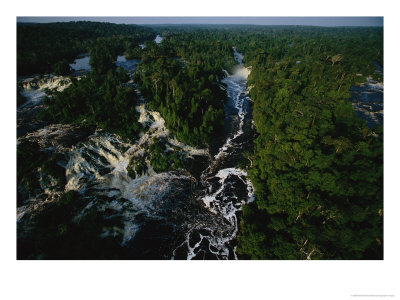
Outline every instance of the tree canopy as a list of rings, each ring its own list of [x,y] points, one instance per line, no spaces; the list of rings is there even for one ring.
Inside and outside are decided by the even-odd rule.
[[[374,80],[383,80],[383,73],[375,72],[376,64],[383,66],[383,32],[381,28],[326,28],[299,26],[162,26],[144,28],[135,26],[81,22],[63,24],[18,26],[18,74],[53,71],[60,74],[68,73],[67,62],[77,54],[88,50],[92,72],[79,80],[72,78],[72,84],[62,92],[52,91],[44,101],[45,108],[39,115],[43,120],[59,123],[76,123],[96,126],[130,140],[135,139],[140,129],[135,108],[137,96],[125,71],[114,66],[117,53],[125,50],[128,57],[141,57],[141,62],[133,78],[147,102],[150,109],[159,111],[165,120],[167,128],[182,142],[195,146],[209,146],[216,135],[222,132],[224,121],[223,102],[227,95],[222,80],[235,64],[232,47],[244,54],[244,63],[252,69],[247,83],[253,103],[252,112],[257,133],[247,172],[255,189],[255,202],[243,206],[238,237],[237,253],[241,259],[383,259],[383,125],[370,129],[356,115],[350,101],[350,87],[364,82],[370,74]],[[34,157],[38,150],[38,144],[26,142],[18,146],[18,181],[22,183],[26,194],[33,193],[37,187],[34,174],[39,167],[62,182],[55,164],[56,157],[45,162],[45,156]],[[177,170],[183,167],[180,153],[168,152],[163,141],[158,140],[151,147],[152,154],[149,158],[156,171]],[[77,194],[64,194],[59,205],[52,205],[57,216],[64,207],[79,207],[75,200]],[[160,45],[148,40],[144,49],[138,48],[138,42],[154,36],[155,29],[165,37]],[[130,173],[141,174],[143,163],[130,166]],[[70,224],[66,223],[53,234],[61,237]]]
[[[92,67],[92,72],[79,80],[73,78],[70,86],[61,92],[54,91],[49,91],[49,96],[44,99],[45,109],[39,113],[39,118],[45,121],[56,123],[63,123],[82,124],[88,126],[96,126],[129,140],[134,140],[140,129],[140,126],[135,108],[137,96],[132,86],[125,85],[129,78],[125,71],[121,68],[115,68],[116,52],[111,48],[107,47],[107,44],[97,44],[94,48],[90,50],[91,56],[90,63]]]
[[[17,71],[18,75],[28,75],[38,73],[50,73],[54,71],[59,74],[64,75],[65,71],[65,61],[69,62],[73,62],[77,55],[86,52],[96,44],[98,40],[104,40],[110,43],[121,53],[133,44],[138,44],[144,41],[155,37],[155,33],[150,28],[134,25],[126,25],[96,22],[80,21],[78,22],[72,22],[46,23],[42,24],[38,23],[32,24],[17,23]],[[62,71],[60,74],[60,66]]]
[[[363,120],[357,118],[350,102],[350,88],[375,71],[374,61],[382,62],[382,29],[316,28],[282,29],[276,28],[246,36],[248,43],[244,43],[241,35],[236,37],[243,42],[238,46],[245,54],[245,62],[253,67],[249,78],[250,96],[254,102],[253,117],[258,133],[252,158],[253,164],[248,173],[255,188],[256,202],[244,208],[239,237],[238,252],[242,258],[261,259],[378,259],[383,257],[383,126],[369,130]]]

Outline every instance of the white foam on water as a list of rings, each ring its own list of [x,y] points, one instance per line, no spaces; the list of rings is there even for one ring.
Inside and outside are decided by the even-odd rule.
[[[204,228],[203,225],[195,225],[187,232],[185,241],[174,250],[172,257],[173,260],[176,254],[176,250],[182,247],[187,248],[187,259],[192,259],[201,254],[204,250],[199,246],[205,238],[209,243],[207,251],[213,254],[219,259],[228,259],[231,251],[233,252],[233,258],[237,259],[236,251],[236,247],[230,250],[230,242],[237,236],[238,228],[236,213],[242,209],[242,205],[254,201],[254,188],[251,182],[247,177],[247,172],[236,168],[227,168],[221,169],[213,176],[213,169],[210,165],[203,173],[201,177],[203,182],[210,185],[205,190],[206,194],[200,198],[208,210],[216,215],[215,224],[209,225],[210,235],[204,235],[200,234],[200,239],[192,248],[190,245],[190,238],[196,231]],[[214,158],[212,165],[216,166],[220,165],[219,161],[230,155],[230,148],[240,146],[235,141],[243,132],[244,119],[247,113],[243,108],[244,101],[250,101],[246,87],[247,80],[252,68],[245,68],[242,64],[243,56],[234,49],[234,56],[239,65],[234,69],[234,73],[231,76],[227,71],[223,70],[227,76],[222,80],[227,86],[228,97],[233,100],[239,119],[239,123],[236,132],[229,136]],[[244,199],[240,199],[229,190],[236,180],[241,180],[245,185],[247,190],[247,194]],[[213,186],[214,178],[218,179],[217,190],[213,192]],[[222,217],[226,222],[217,221],[218,217]]]
[[[29,211],[29,205],[25,205],[23,206],[17,207],[17,222],[21,220],[24,215]]]
[[[240,65],[236,66],[234,73],[231,75],[225,70],[224,70],[228,76],[224,78],[223,81],[227,86],[227,90],[228,96],[234,101],[234,105],[238,112],[239,122],[238,130],[233,136],[228,138],[224,144],[219,150],[219,152],[215,155],[214,159],[217,160],[226,155],[228,149],[234,145],[233,141],[241,135],[243,134],[243,128],[244,120],[246,113],[243,109],[243,105],[244,101],[248,99],[248,92],[246,89],[246,84],[247,78],[251,72],[251,68],[247,68],[242,65],[240,59]],[[236,50],[234,47],[235,53],[235,59],[236,57]],[[240,57],[243,58],[242,54]],[[243,96],[243,92],[245,95]]]
[[[238,228],[236,213],[241,210],[243,204],[254,201],[254,188],[251,182],[246,177],[247,175],[246,171],[235,168],[227,168],[219,170],[215,177],[219,179],[219,189],[213,193],[210,193],[201,198],[207,208],[213,213],[222,217],[227,221],[221,224],[219,223],[214,224],[218,230],[211,230],[211,235],[204,235],[200,234],[200,239],[192,248],[190,245],[190,239],[192,234],[197,230],[203,228],[202,226],[195,226],[190,230],[187,233],[185,241],[174,250],[172,257],[174,259],[178,248],[185,246],[187,250],[187,259],[190,260],[199,255],[201,255],[200,252],[205,250],[199,247],[203,240],[206,239],[209,243],[207,251],[215,255],[216,258],[221,259],[228,259],[230,254],[229,243],[237,236]],[[229,195],[225,195],[225,190],[231,183],[228,184],[227,181],[230,176],[234,176],[241,180],[247,187],[247,198],[241,200],[239,205],[235,205],[233,201],[238,199],[236,196]],[[235,259],[237,259],[236,248],[233,248],[233,254]],[[211,229],[214,227],[208,227]]]
[[[140,227],[134,222],[125,221],[124,226],[123,239],[121,245],[124,245],[135,237],[136,233],[139,231]]]
[[[248,202],[254,201],[254,188],[250,181],[246,179],[247,175],[246,171],[235,168],[227,168],[225,169],[219,170],[215,177],[219,178],[220,188],[214,193],[210,195],[206,195],[202,200],[207,207],[212,211],[216,213],[221,213],[226,219],[230,221],[232,217],[234,217],[237,211],[242,208],[235,208],[232,203],[233,202],[222,203],[216,198],[221,196],[226,186],[225,182],[229,176],[233,175],[240,179],[247,187],[248,195],[247,193]],[[242,200],[242,202],[244,205],[247,201]]]
[[[50,75],[46,75],[41,78],[33,78],[25,79],[21,84],[22,86],[21,95],[27,98],[27,101],[18,107],[18,109],[22,109],[27,107],[31,107],[40,104],[46,95],[46,89],[55,89],[60,92],[67,88],[71,84],[71,80],[67,77]]]
[[[240,64],[242,64],[244,56],[244,55],[238,52],[237,51],[236,47],[232,47],[234,51],[234,57],[236,61]]]
[[[155,39],[154,38],[155,43],[160,44],[162,41],[163,39],[164,38],[159,35],[157,35]]]
[[[67,182],[66,190],[76,190],[82,193],[88,191],[92,193],[118,199],[106,203],[103,207],[118,211],[123,215],[122,246],[133,238],[139,229],[135,218],[138,213],[144,213],[148,215],[156,216],[162,199],[175,188],[174,184],[189,179],[188,175],[174,172],[156,174],[147,158],[146,162],[147,168],[144,174],[133,179],[129,175],[127,169],[130,159],[135,158],[142,160],[149,147],[158,138],[164,137],[173,145],[178,147],[188,155],[208,153],[203,149],[197,149],[184,144],[177,141],[175,137],[170,137],[169,132],[165,125],[165,121],[158,112],[146,110],[145,105],[137,105],[136,110],[140,113],[139,120],[145,130],[133,144],[124,143],[116,136],[102,131],[98,131],[84,142],[73,147],[66,169]],[[106,228],[101,236],[113,235],[117,233],[116,229]],[[122,204],[122,199],[127,199]]]
[[[168,138],[168,142],[172,145],[180,148],[184,151],[190,156],[197,155],[209,155],[208,149],[201,149],[190,146],[178,141],[175,136],[172,138]]]

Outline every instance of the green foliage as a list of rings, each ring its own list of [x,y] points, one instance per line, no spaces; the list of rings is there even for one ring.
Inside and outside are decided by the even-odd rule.
[[[173,170],[182,169],[185,167],[183,154],[176,151],[176,149],[170,148],[168,150],[166,146],[168,142],[164,139],[157,139],[149,148],[150,158],[150,162],[154,170],[158,173]]]
[[[53,68],[55,76],[56,75],[66,75],[70,73],[71,72],[71,68],[67,59],[63,59],[55,63]]]
[[[222,69],[230,70],[236,64],[233,57],[232,42],[224,31],[216,30],[211,31],[203,28],[190,28],[171,26],[161,26],[154,30],[162,33],[164,38],[162,43],[146,42],[144,50],[134,45],[126,51],[128,56],[133,57],[141,56],[142,60],[135,78],[142,93],[146,99],[150,108],[159,111],[166,121],[166,127],[181,141],[192,146],[203,146],[210,143],[213,135],[217,134],[222,130],[224,118],[223,101],[226,97],[221,80],[226,76]]]
[[[84,21],[82,22],[52,23],[40,24],[31,24],[17,23],[17,71],[18,75],[24,75],[56,71],[57,73],[66,71],[66,67],[65,62],[59,64],[60,61],[72,62],[78,54],[86,52],[95,46],[99,40],[110,43],[121,53],[132,45],[136,45],[148,39],[154,38],[155,33],[149,28],[133,25],[127,25]]]
[[[119,68],[115,71],[115,66],[111,59],[111,55],[112,51],[105,46],[100,45],[91,53],[106,53],[104,56],[95,54],[91,62],[93,67],[93,71],[85,77],[79,80],[73,79],[71,85],[62,92],[53,91],[49,92],[49,97],[45,98],[44,103],[46,108],[38,114],[38,118],[49,122],[83,124],[97,126],[105,130],[118,135],[123,138],[133,140],[140,129],[140,125],[137,120],[137,113],[135,109],[136,101],[137,96],[133,88],[125,84],[129,79],[126,73],[123,69]]]
[[[167,139],[163,138],[158,138],[149,146],[148,151],[143,157],[136,157],[131,159],[127,167],[128,173],[131,178],[135,178],[144,174],[147,170],[147,161],[149,161],[154,171],[158,173],[170,171],[175,170],[184,169],[186,161],[184,153],[180,151],[180,149],[168,143]]]
[[[131,159],[128,165],[127,169],[128,173],[131,178],[136,178],[137,176],[141,176],[147,169],[147,165],[145,161],[145,157],[141,157],[143,158],[137,158]]]
[[[338,29],[278,28],[252,34],[248,36],[238,35],[238,43],[245,53],[246,62],[253,67],[248,84],[252,86],[250,96],[254,102],[253,117],[259,135],[255,141],[255,148],[252,157],[253,165],[248,172],[255,188],[256,200],[254,205],[245,206],[238,241],[238,252],[242,258],[273,259],[381,259],[383,255],[382,244],[382,223],[383,193],[383,128],[368,129],[363,121],[358,119],[349,100],[349,87],[357,83],[356,73],[371,74],[375,68],[373,61],[382,61],[382,29]]]
[[[183,65],[180,61],[169,58],[152,59],[145,60],[140,64],[136,79],[140,85],[141,92],[148,101],[149,108],[155,110],[159,111],[165,120],[167,128],[174,133],[179,140],[190,145],[201,146],[210,142],[212,135],[219,131],[223,126],[224,115],[223,110],[223,100],[226,96],[224,91],[220,87],[220,83],[213,78],[212,71],[207,70],[207,66],[187,64]]]
[[[142,49],[137,45],[138,46],[129,45],[128,49],[126,50],[125,55],[126,59],[140,59],[142,54]]]
[[[90,55],[90,59],[89,63],[94,74],[102,75],[107,74],[108,71],[115,69],[115,62],[117,54],[117,49],[111,44],[103,41],[97,43],[95,47],[91,48],[89,52]]]

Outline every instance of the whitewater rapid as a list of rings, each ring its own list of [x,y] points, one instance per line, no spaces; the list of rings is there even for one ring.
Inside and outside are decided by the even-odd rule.
[[[85,132],[77,126],[53,124],[27,134],[22,139],[36,141],[43,149],[65,154],[66,184],[64,189],[53,193],[48,192],[18,208],[18,220],[25,220],[24,215],[34,214],[37,208],[43,204],[42,198],[55,201],[60,193],[73,190],[79,192],[83,207],[73,218],[73,222],[80,223],[87,217],[94,214],[98,218],[94,226],[99,226],[100,238],[112,239],[124,249],[128,259],[238,259],[235,252],[238,229],[238,219],[243,205],[254,200],[254,189],[247,176],[246,171],[237,167],[242,158],[242,152],[248,150],[253,138],[249,98],[246,86],[250,69],[244,67],[242,63],[243,56],[234,49],[235,58],[238,64],[233,74],[228,74],[224,80],[228,97],[224,104],[225,116],[225,126],[231,128],[226,132],[224,143],[216,153],[210,153],[210,149],[198,149],[179,142],[165,126],[165,121],[159,112],[147,110],[145,102],[137,89],[139,99],[136,108],[142,129],[136,141],[125,142],[117,136],[100,130]],[[157,141],[164,143],[167,152],[178,151],[188,164],[189,171],[184,169],[158,173],[153,168],[150,161],[151,153],[148,148]],[[70,82],[60,82],[61,78],[44,82],[26,82],[24,90],[29,99],[27,105],[18,109],[38,105],[43,97],[45,87],[65,88]],[[141,164],[141,169],[130,168],[132,162]]]
[[[249,70],[243,66],[241,56],[234,50],[238,65],[233,74],[229,74],[224,80],[227,90],[226,122],[232,123],[232,130],[227,133],[225,142],[216,154],[211,157],[207,149],[197,149],[179,142],[165,127],[165,121],[158,112],[148,110],[142,99],[136,108],[143,131],[134,143],[124,143],[115,136],[99,130],[86,141],[76,146],[71,153],[67,168],[67,181],[66,190],[75,190],[92,199],[80,215],[85,216],[85,211],[94,207],[108,218],[117,216],[122,219],[123,226],[116,228],[104,228],[102,236],[119,236],[122,247],[130,247],[140,257],[149,251],[147,244],[157,245],[151,258],[192,259],[237,259],[235,251],[235,240],[238,230],[238,213],[243,205],[254,200],[254,189],[245,170],[237,168],[242,151],[246,150],[246,143],[251,142],[251,118],[248,92],[246,87]],[[146,154],[150,145],[156,140],[161,138],[167,142],[167,149],[174,148],[184,152],[186,157],[201,156],[210,162],[197,181],[189,172],[182,170],[160,173],[154,171]],[[131,159],[137,159],[145,162],[146,167],[144,171],[133,178],[129,175],[128,166]]]
[[[172,258],[176,258],[177,250],[183,248],[187,249],[187,259],[237,259],[234,242],[238,231],[238,219],[237,214],[241,209],[243,205],[254,200],[254,188],[247,176],[247,172],[236,167],[238,163],[238,157],[245,148],[245,144],[248,143],[249,133],[252,129],[250,119],[249,99],[247,88],[247,78],[250,73],[250,69],[243,66],[243,55],[234,49],[234,57],[238,64],[235,69],[233,74],[228,74],[223,81],[227,85],[228,104],[233,105],[235,110],[229,110],[226,104],[225,111],[228,122],[234,121],[233,130],[228,133],[225,143],[214,156],[208,167],[201,176],[202,183],[205,188],[199,199],[216,218],[211,222],[204,224],[194,224],[187,233],[185,241],[175,249]]]
[[[101,215],[106,211],[112,215],[105,217],[121,218],[124,226],[111,230],[106,227],[100,237],[115,236],[121,238],[121,246],[126,246],[130,243],[138,247],[133,241],[138,231],[145,227],[147,221],[152,222],[156,219],[162,227],[164,223],[169,223],[167,215],[171,215],[171,209],[175,209],[176,196],[184,200],[195,183],[195,179],[186,171],[182,170],[159,173],[155,172],[150,162],[148,149],[156,140],[163,139],[169,151],[180,151],[185,157],[200,156],[208,156],[208,150],[194,148],[178,141],[165,126],[165,121],[158,112],[147,109],[142,98],[136,108],[139,115],[138,120],[143,129],[137,140],[131,143],[124,142],[117,136],[98,130],[85,141],[78,144],[72,149],[66,169],[67,184],[66,191],[74,190],[91,199],[87,208],[83,209],[80,215],[85,216],[86,211],[95,207]],[[128,166],[131,160],[142,161],[146,166],[139,174],[136,170],[133,178],[128,171]]]
[[[56,89],[57,91],[61,92],[71,84],[70,78],[62,76],[46,75],[41,78],[39,76],[25,79],[20,83],[22,89],[21,94],[28,100],[24,103],[18,107],[18,112],[25,108],[33,107],[41,103],[43,99],[46,95],[46,90]]]

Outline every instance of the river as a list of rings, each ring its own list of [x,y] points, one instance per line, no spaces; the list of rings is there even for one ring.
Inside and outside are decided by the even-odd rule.
[[[177,254],[180,250],[180,258],[195,259],[237,259],[235,251],[235,240],[238,230],[238,218],[242,205],[254,201],[254,189],[247,177],[247,172],[236,167],[242,158],[242,152],[251,149],[255,132],[251,116],[250,100],[247,89],[247,77],[251,71],[243,66],[243,56],[234,49],[234,56],[238,64],[233,74],[229,74],[223,81],[227,87],[227,99],[224,104],[225,118],[225,143],[211,159],[209,165],[201,175],[201,183],[203,190],[197,200],[202,202],[213,215],[211,219],[204,218],[205,222],[194,221],[186,234],[186,240],[174,250],[172,258],[179,258]]]
[[[74,63],[70,64],[70,68],[71,67],[73,71],[87,71],[87,72],[91,70],[90,63],[89,65],[90,58],[89,54],[84,54],[79,56],[79,57],[75,59]],[[115,63],[117,67],[121,67],[126,70],[129,71],[135,71],[140,61],[139,59],[133,59],[127,60],[125,56],[126,55],[121,55],[117,57],[116,63]]]
[[[224,80],[228,96],[224,103],[225,119],[225,133],[221,147],[213,152],[208,149],[197,149],[178,142],[165,126],[165,121],[158,112],[148,110],[143,99],[138,104],[136,108],[140,115],[139,120],[143,128],[139,139],[131,144],[123,142],[117,137],[104,131],[99,130],[67,149],[66,177],[67,181],[65,190],[78,190],[85,207],[72,219],[78,223],[87,216],[95,214],[104,221],[98,223],[98,231],[101,238],[112,239],[121,246],[120,257],[130,259],[238,259],[235,252],[238,221],[243,204],[254,200],[253,187],[245,171],[237,167],[242,158],[242,151],[250,151],[255,132],[251,117],[250,101],[246,86],[249,70],[242,65],[243,56],[234,49],[237,66],[233,74],[226,73]],[[149,146],[161,137],[169,150],[181,151],[188,160],[193,162],[192,169],[157,173],[153,170],[148,158]],[[34,139],[46,146],[43,131],[48,135],[50,131],[54,138],[70,134],[61,127],[48,126],[25,137],[27,139]],[[29,225],[29,217],[40,203],[28,202],[18,208],[19,228],[23,228],[24,221]],[[133,176],[128,171],[128,166],[131,160],[144,161],[146,166],[144,171]],[[114,226],[103,226],[112,220]],[[101,257],[114,256],[115,252]],[[128,63],[121,58],[118,63]],[[37,198],[52,197],[48,194]]]
[[[236,259],[235,240],[238,230],[238,219],[242,205],[253,200],[253,188],[245,171],[236,167],[242,158],[241,153],[251,148],[254,131],[248,94],[246,84],[249,71],[242,65],[242,56],[235,51],[235,57],[238,63],[235,73],[224,78],[228,96],[224,104],[225,118],[225,134],[224,143],[216,153],[209,154],[207,149],[196,149],[180,143],[169,134],[164,120],[158,112],[149,111],[143,103],[137,107],[144,130],[139,140],[132,144],[125,144],[110,134],[99,132],[77,146],[72,152],[67,167],[67,189],[80,191],[88,200],[87,209],[81,212],[82,217],[91,209],[95,209],[107,219],[114,218],[122,219],[117,229],[103,231],[102,237],[116,236],[120,238],[121,244],[129,254],[127,258],[140,259]],[[173,145],[186,153],[186,157],[207,162],[198,178],[186,171],[174,171],[157,174],[146,159],[147,170],[133,178],[128,174],[127,167],[131,159],[144,160],[149,147],[155,140],[163,137],[170,149]]]
[[[89,65],[90,58],[89,53],[85,53],[78,55],[78,56],[70,66],[73,71],[89,71],[91,70],[90,63]],[[116,66],[124,68],[125,70],[134,72],[136,70],[137,66],[140,62],[140,59],[136,59],[126,60],[125,55],[121,55],[117,57]],[[159,35],[157,35],[154,40],[155,44],[160,44],[164,38]],[[138,46],[142,49],[146,48],[144,44],[141,44]]]

